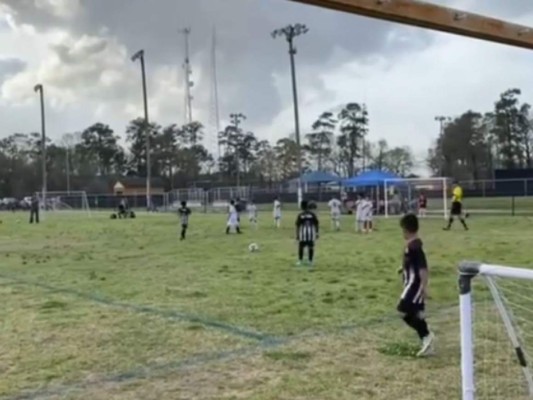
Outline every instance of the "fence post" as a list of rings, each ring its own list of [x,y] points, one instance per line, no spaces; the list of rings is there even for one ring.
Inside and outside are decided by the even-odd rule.
[[[512,214],[510,215],[515,216],[515,196],[512,196]]]

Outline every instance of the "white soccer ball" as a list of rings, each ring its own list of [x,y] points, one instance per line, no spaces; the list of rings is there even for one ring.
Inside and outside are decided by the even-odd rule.
[[[249,251],[251,252],[255,252],[259,251],[259,247],[258,244],[254,243],[251,243],[248,247]]]

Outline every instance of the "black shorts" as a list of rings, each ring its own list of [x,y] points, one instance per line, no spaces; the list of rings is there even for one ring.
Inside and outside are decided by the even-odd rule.
[[[462,203],[460,202],[452,202],[451,211],[451,215],[454,216],[458,216],[462,215]]]
[[[420,295],[420,291],[418,285],[407,292],[400,300],[397,306],[397,310],[401,313],[408,314],[414,314],[425,311],[425,303],[424,299]]]
[[[315,242],[313,241],[300,241],[299,244],[299,246],[303,248],[307,247],[311,248],[315,246]]]

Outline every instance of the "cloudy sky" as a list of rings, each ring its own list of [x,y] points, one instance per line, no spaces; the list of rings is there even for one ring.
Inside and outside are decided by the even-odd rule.
[[[524,100],[533,103],[533,55],[527,51],[324,10],[281,0],[0,0],[0,137],[16,132],[39,131],[38,101],[32,89],[36,83],[44,83],[47,95],[48,128],[51,138],[58,139],[66,132],[76,132],[97,121],[108,122],[120,135],[129,120],[141,115],[140,70],[129,58],[142,47],[146,52],[151,117],[161,124],[184,121],[183,69],[184,42],[179,30],[187,26],[192,27],[191,46],[194,87],[194,118],[203,121],[209,130],[208,138],[214,139],[215,123],[212,98],[210,65],[212,33],[215,26],[217,31],[220,104],[223,121],[230,112],[241,112],[247,115],[246,127],[262,138],[274,141],[291,133],[293,124],[288,57],[285,42],[271,39],[270,32],[289,23],[300,22],[308,25],[310,33],[298,39],[298,69],[301,100],[302,124],[304,132],[318,115],[325,110],[335,111],[348,102],[364,102],[369,106],[372,140],[387,139],[391,145],[411,146],[421,163],[438,130],[434,115],[455,115],[470,108],[482,111],[489,110],[500,92],[512,86],[524,89]],[[432,0],[439,3],[533,25],[533,2],[529,0]]]

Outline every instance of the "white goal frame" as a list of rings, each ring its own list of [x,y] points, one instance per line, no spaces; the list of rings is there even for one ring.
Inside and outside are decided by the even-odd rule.
[[[388,218],[389,216],[389,207],[390,203],[389,194],[389,189],[392,187],[398,187],[407,184],[415,187],[418,182],[420,189],[427,188],[428,184],[432,182],[438,182],[442,189],[443,216],[446,221],[448,218],[448,178],[440,177],[436,177],[434,178],[408,178],[404,179],[400,178],[396,179],[389,179],[384,181],[384,199],[385,217]]]
[[[529,389],[529,394],[533,399],[533,378],[528,366],[528,358],[521,345],[511,317],[505,307],[498,289],[493,279],[497,277],[503,278],[533,280],[533,270],[509,267],[500,265],[493,265],[476,262],[463,261],[459,264],[460,314],[461,344],[462,400],[476,400],[474,342],[473,319],[472,280],[480,275],[486,279],[488,288],[505,328],[506,332],[515,351]]]
[[[48,212],[61,211],[56,209],[48,210],[47,207],[47,202],[53,201],[51,199],[65,197],[80,198],[82,207],[79,211],[85,211],[90,218],[91,212],[87,194],[85,191],[48,191],[46,192],[36,192],[36,195],[39,200],[41,212],[45,213]]]

